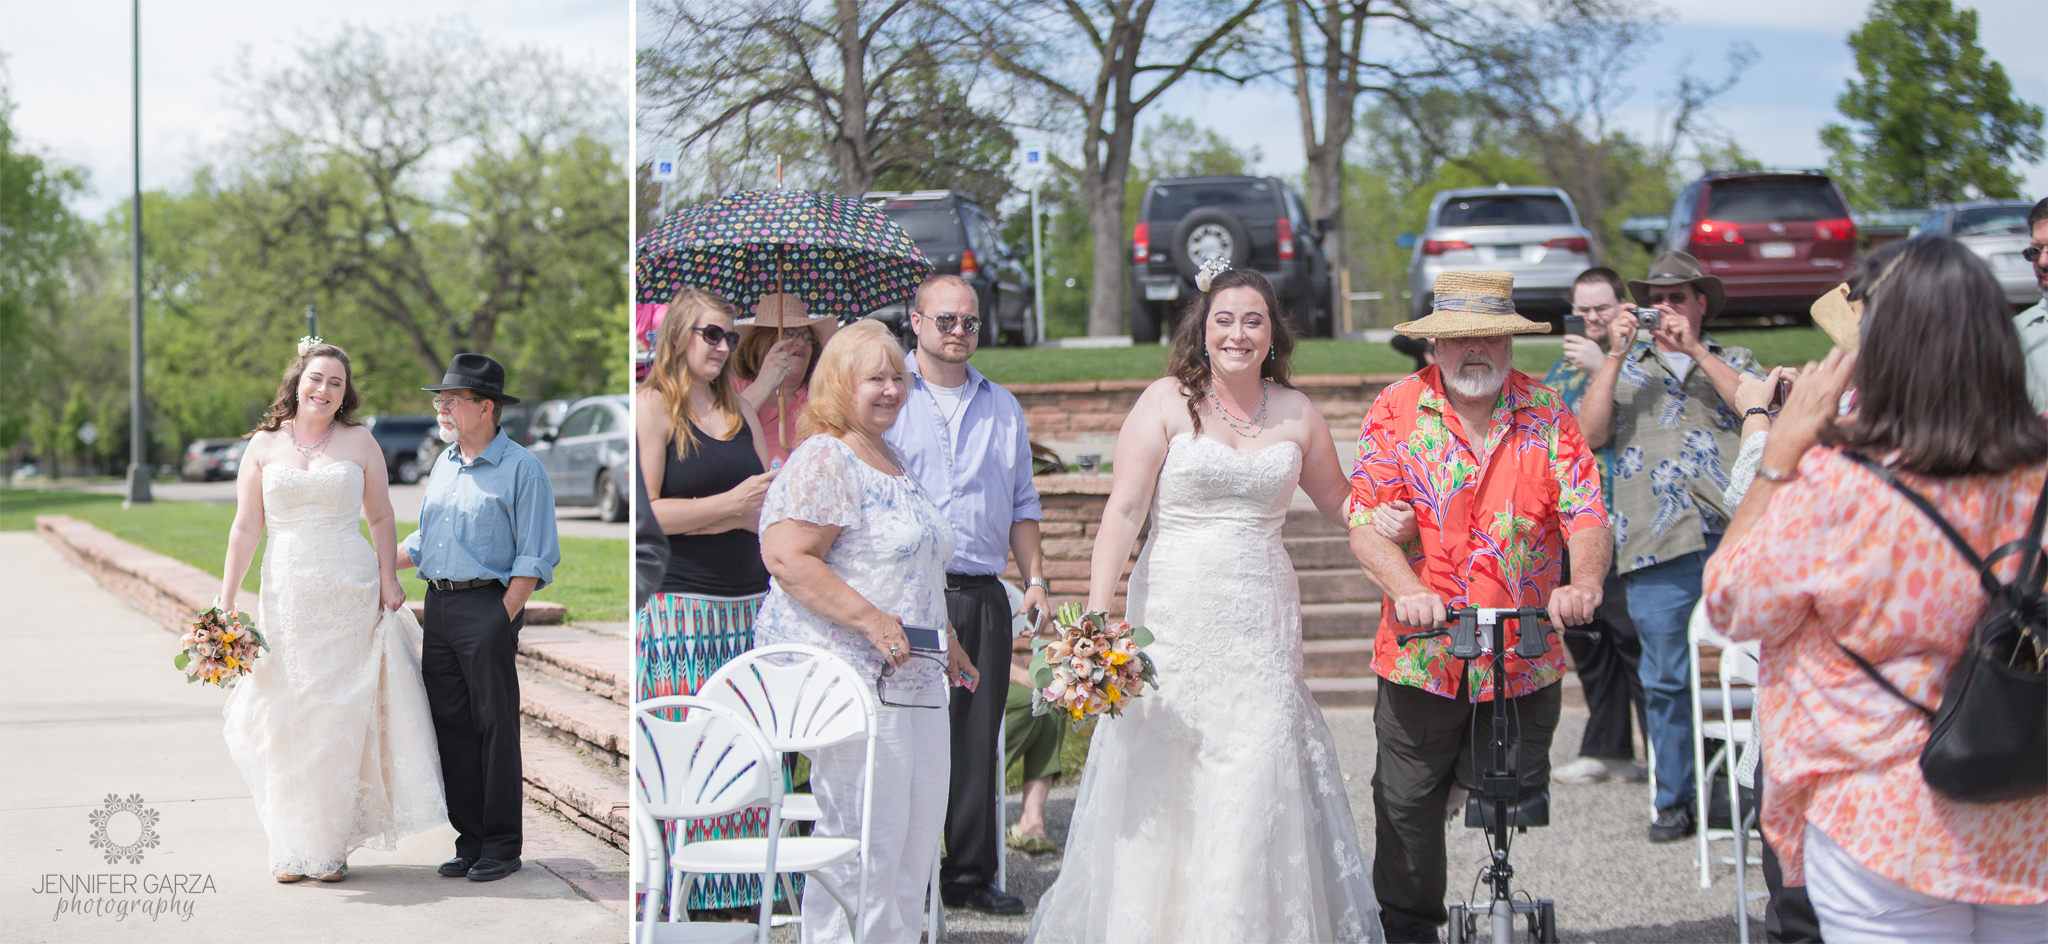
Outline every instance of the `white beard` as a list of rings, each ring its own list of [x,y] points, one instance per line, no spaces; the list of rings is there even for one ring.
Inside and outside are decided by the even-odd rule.
[[[1508,371],[1504,365],[1492,365],[1484,374],[1475,376],[1466,372],[1464,366],[1444,372],[1443,376],[1446,387],[1461,398],[1472,400],[1490,399],[1498,395],[1504,384]]]
[[[447,426],[437,426],[437,436],[443,443],[450,444],[455,443],[459,437],[457,432],[453,427]]]

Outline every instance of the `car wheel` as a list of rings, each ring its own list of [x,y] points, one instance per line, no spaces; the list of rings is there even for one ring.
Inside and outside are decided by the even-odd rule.
[[[417,484],[420,479],[419,463],[416,456],[407,456],[400,460],[396,470],[396,478],[399,483],[407,485]]]
[[[614,523],[626,521],[628,514],[627,503],[613,477],[608,471],[601,471],[597,481],[596,492],[601,521]]]
[[[999,343],[1000,295],[991,289],[981,307],[981,324],[978,347],[996,347]]]
[[[1159,341],[1161,330],[1161,307],[1150,303],[1141,303],[1133,306],[1131,314],[1131,333],[1133,345],[1155,344]]]
[[[1233,268],[1245,266],[1252,246],[1242,222],[1233,214],[1220,208],[1209,207],[1192,210],[1176,225],[1169,250],[1173,263],[1182,276],[1192,281],[1198,274],[1203,260],[1213,256],[1225,259]]]

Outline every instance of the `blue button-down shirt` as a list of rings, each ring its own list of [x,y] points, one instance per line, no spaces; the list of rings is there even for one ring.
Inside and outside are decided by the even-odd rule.
[[[1002,574],[1008,557],[1010,528],[1015,521],[1042,519],[1040,500],[1032,480],[1033,465],[1023,410],[1016,397],[968,365],[966,387],[962,394],[959,442],[954,441],[943,409],[919,372],[915,355],[906,358],[911,388],[893,427],[883,435],[927,492],[935,499],[956,531],[955,553],[947,567],[949,573],[983,575]]]
[[[447,449],[435,465],[421,508],[419,529],[406,538],[402,545],[423,579],[471,580],[490,577],[508,583],[512,577],[535,577],[541,587],[551,582],[553,570],[560,562],[553,494],[549,475],[538,459],[501,430],[489,446],[473,460],[464,462],[459,447]]]

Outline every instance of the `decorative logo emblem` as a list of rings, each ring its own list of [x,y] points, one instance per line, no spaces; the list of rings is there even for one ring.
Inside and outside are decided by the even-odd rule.
[[[101,809],[91,811],[88,815],[95,829],[89,838],[91,846],[101,850],[107,863],[114,864],[124,858],[131,864],[141,864],[145,850],[156,847],[161,839],[152,829],[159,818],[157,810],[143,807],[143,798],[137,793],[124,799],[115,794],[108,794]],[[124,836],[128,833],[125,824],[119,817],[123,814],[131,815],[139,826],[134,841],[123,844],[116,843],[110,832],[110,825]]]

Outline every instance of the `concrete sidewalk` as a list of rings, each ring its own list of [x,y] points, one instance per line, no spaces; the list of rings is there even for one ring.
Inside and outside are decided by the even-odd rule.
[[[358,851],[344,883],[279,885],[268,876],[266,842],[244,783],[221,738],[223,691],[185,683],[171,665],[176,638],[77,571],[32,532],[0,532],[0,593],[8,608],[0,639],[17,655],[0,699],[0,753],[7,769],[0,787],[0,887],[0,939],[7,941],[624,941],[628,934],[618,885],[626,870],[624,854],[528,804],[524,870],[495,884],[441,878],[432,870],[452,853],[453,831],[445,827],[406,839],[394,852]],[[111,864],[89,841],[110,798],[138,797],[158,844]],[[134,842],[142,833],[142,818],[128,811],[107,817],[106,835],[114,844]],[[60,884],[94,881],[118,883],[113,891],[67,893]]]

